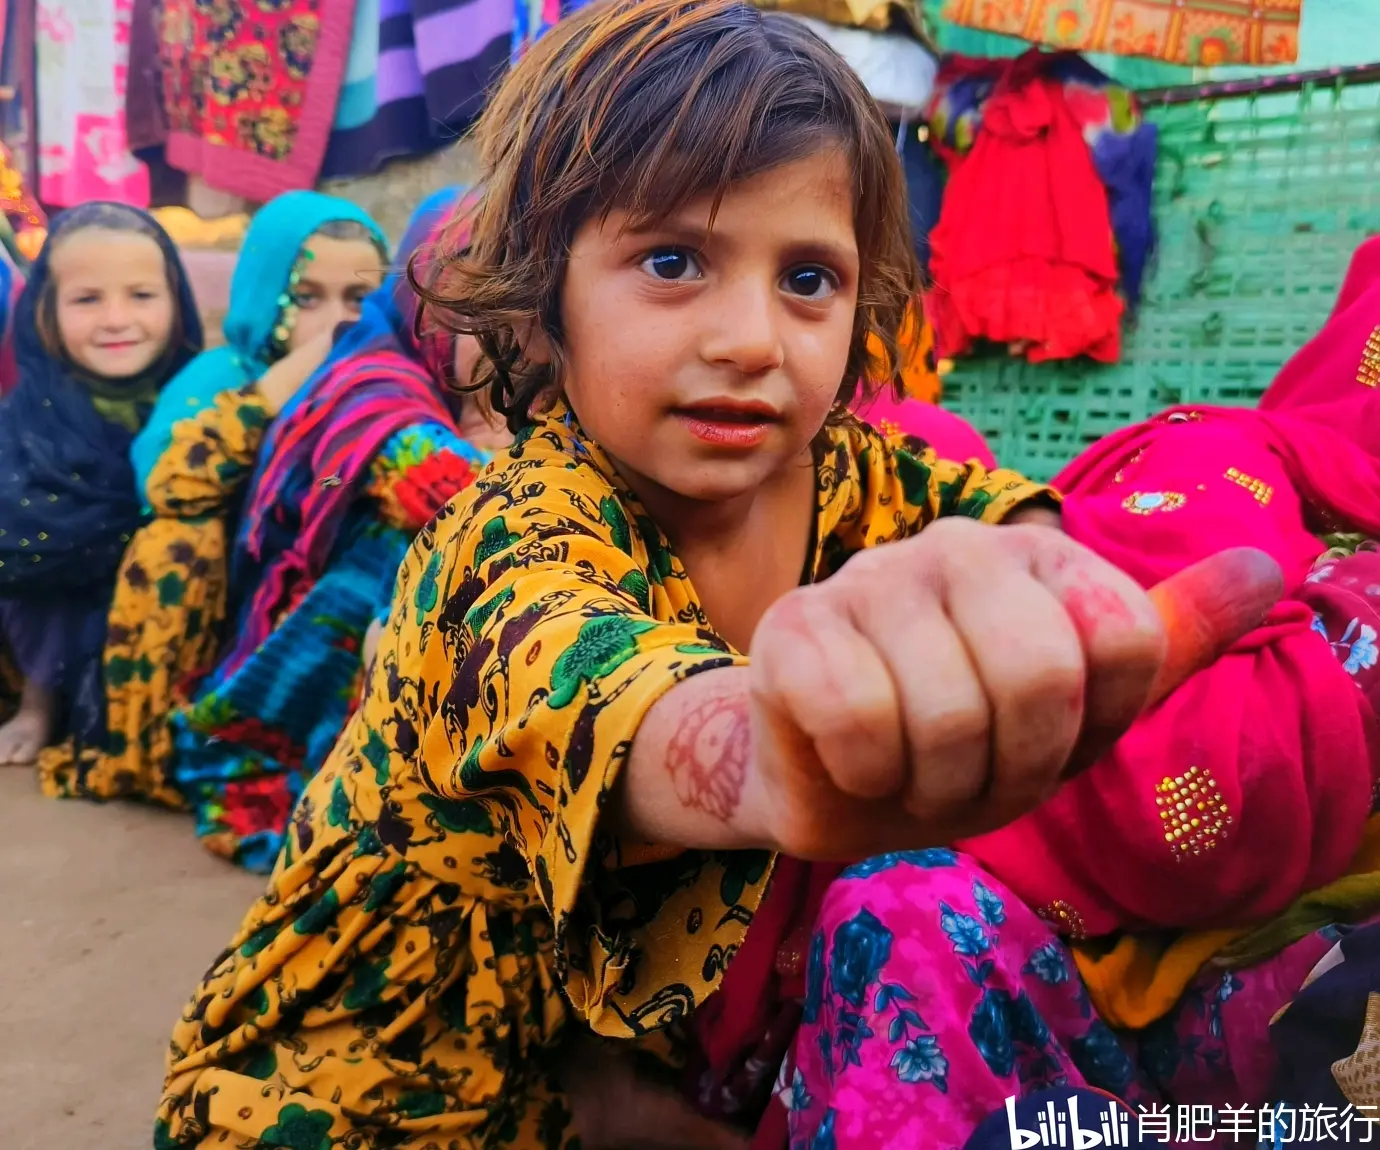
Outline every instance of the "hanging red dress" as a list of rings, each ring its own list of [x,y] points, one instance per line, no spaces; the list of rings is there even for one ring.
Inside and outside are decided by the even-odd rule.
[[[950,173],[941,217],[931,237],[933,287],[927,298],[939,358],[951,358],[969,351],[977,339],[1012,346],[1033,362],[1088,356],[1104,363],[1119,359],[1123,302],[1117,291],[1118,271],[1107,193],[1094,166],[1091,152],[1066,102],[1064,85],[1044,73],[1040,52],[1031,52],[1009,63],[985,104],[974,147],[965,155],[943,151]]]

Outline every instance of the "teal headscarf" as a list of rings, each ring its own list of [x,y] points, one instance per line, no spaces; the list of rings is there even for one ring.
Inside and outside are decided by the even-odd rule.
[[[163,389],[147,423],[131,445],[131,456],[138,490],[143,496],[151,471],[171,443],[174,424],[198,414],[226,390],[237,390],[258,379],[275,360],[275,329],[279,323],[304,243],[328,222],[353,221],[363,225],[386,251],[387,239],[379,226],[364,210],[340,198],[309,191],[290,191],[271,200],[255,214],[247,231],[231,280],[229,307],[223,323],[225,345],[198,355]]]

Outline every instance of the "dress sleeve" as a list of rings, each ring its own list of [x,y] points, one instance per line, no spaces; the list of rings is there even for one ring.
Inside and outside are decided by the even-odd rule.
[[[366,494],[377,500],[383,521],[414,535],[456,494],[470,484],[487,461],[485,454],[468,443],[449,428],[435,421],[404,428],[393,435],[373,460]]]
[[[831,458],[820,471],[825,519],[825,574],[837,569],[849,555],[873,546],[911,536],[941,517],[964,516],[990,523],[1000,523],[1016,511],[1041,505],[1056,510],[1061,499],[1053,489],[1007,469],[986,469],[974,461],[963,463],[940,458],[922,441],[903,435],[885,437],[863,424],[838,431]]]
[[[270,417],[254,386],[223,393],[196,415],[172,425],[170,443],[150,472],[145,495],[157,517],[189,519],[222,513],[252,472]]]
[[[385,659],[416,649],[419,677],[410,684],[397,666],[388,669],[400,700],[409,694],[426,719],[418,739],[418,772],[438,799],[483,807],[483,824],[493,832],[477,879],[491,886],[495,901],[512,901],[514,884],[539,899],[554,923],[552,976],[576,1011],[597,1033],[625,1038],[649,1033],[686,1014],[717,983],[725,962],[740,941],[766,886],[770,860],[763,852],[716,853],[670,850],[620,843],[599,821],[644,715],[673,685],[698,672],[747,662],[706,629],[696,611],[674,611],[666,587],[686,575],[647,523],[630,514],[605,479],[567,457],[525,468],[526,459],[485,472],[466,496],[446,506],[421,537],[393,611]],[[481,854],[458,842],[448,854]]]

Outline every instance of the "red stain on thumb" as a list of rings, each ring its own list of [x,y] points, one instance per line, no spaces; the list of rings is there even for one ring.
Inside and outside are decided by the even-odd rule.
[[[1218,553],[1161,582],[1148,593],[1162,619],[1167,638],[1166,653],[1146,707],[1157,704],[1194,673],[1210,665],[1234,643],[1259,625],[1284,592],[1283,572],[1268,554],[1252,548],[1235,548]]]

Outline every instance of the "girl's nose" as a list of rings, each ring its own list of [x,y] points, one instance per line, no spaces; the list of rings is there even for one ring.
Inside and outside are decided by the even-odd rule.
[[[706,360],[732,366],[745,375],[756,375],[780,367],[785,360],[779,325],[779,302],[775,285],[743,282],[735,286],[726,285],[720,294],[717,319],[704,346]]]
[[[110,330],[121,330],[130,325],[132,314],[131,310],[123,301],[109,301],[102,312],[102,326]]]

